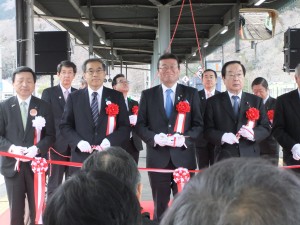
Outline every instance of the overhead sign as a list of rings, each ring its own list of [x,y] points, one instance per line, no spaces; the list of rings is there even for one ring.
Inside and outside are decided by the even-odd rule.
[[[187,83],[189,80],[190,79],[186,76],[185,75],[182,79],[183,82]]]

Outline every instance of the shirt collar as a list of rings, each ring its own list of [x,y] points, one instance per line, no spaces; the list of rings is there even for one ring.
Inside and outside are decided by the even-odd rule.
[[[60,86],[61,88],[63,93],[65,93],[66,90],[68,90],[69,93],[71,93],[71,87],[69,88],[68,89],[64,88],[62,84],[60,82]]]
[[[88,90],[89,96],[93,96],[92,95],[93,92],[97,92],[99,96],[101,96],[103,91],[103,85],[96,91],[92,90],[88,85]]]
[[[172,89],[172,90],[174,94],[176,92],[177,84],[176,82],[171,88],[166,87],[164,84],[160,84],[162,85],[163,92],[164,94],[167,89]]]
[[[264,99],[263,100],[264,105],[266,103],[270,96],[269,95]]]
[[[240,100],[242,96],[242,91],[237,95],[232,93],[228,91],[228,93],[231,100],[232,96],[238,96]]]
[[[17,94],[17,97],[19,105],[20,105],[20,103],[25,101],[27,104],[28,107],[31,99],[31,94],[26,100],[22,100]]]
[[[215,94],[215,90],[214,88],[211,92],[210,90],[210,92],[212,96]],[[205,89],[204,90],[206,95],[208,95],[208,93],[209,91]]]

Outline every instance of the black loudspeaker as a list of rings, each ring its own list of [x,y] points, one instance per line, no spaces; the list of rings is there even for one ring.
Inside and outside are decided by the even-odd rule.
[[[66,60],[70,60],[70,38],[68,32],[64,31],[49,31],[45,32],[34,32],[35,42],[35,71],[37,75],[48,74],[46,75],[56,74],[57,70],[57,66],[61,61]]]
[[[296,49],[300,49],[300,29],[288,29],[284,34],[284,48]]]
[[[300,48],[298,49],[289,49],[285,51],[284,52],[284,65],[285,71],[289,72],[290,71],[295,71],[296,66],[300,63]]]

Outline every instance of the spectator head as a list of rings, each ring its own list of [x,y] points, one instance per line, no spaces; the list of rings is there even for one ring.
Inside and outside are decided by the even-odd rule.
[[[47,204],[43,217],[43,225],[64,225],[68,224],[77,225],[94,225],[98,224],[105,225],[140,225],[141,223],[140,207],[137,199],[133,192],[122,182],[112,175],[102,171],[94,171],[90,173],[77,173],[59,187]]]
[[[208,69],[204,70],[201,76],[202,78],[202,83],[204,87],[204,89],[209,90],[207,91],[211,91],[216,88],[215,87],[217,82],[217,75],[216,71],[215,71],[211,69]]]
[[[130,154],[128,154],[125,150],[120,147],[110,147],[103,151],[97,152],[89,156],[83,163],[82,170],[86,172],[93,171],[104,171],[113,175],[117,177],[130,188],[133,192],[137,194],[139,200],[141,196],[142,187],[141,182],[141,177],[137,167],[136,163]]]
[[[61,62],[60,62],[57,67],[57,75],[60,81],[60,83],[64,88],[69,89],[71,86],[73,80],[74,80],[77,69],[76,65],[72,62],[68,60],[66,60]]]
[[[163,225],[188,225],[192,224],[207,225],[248,225],[246,224],[266,225],[299,224],[300,218],[299,210],[300,206],[300,179],[289,171],[274,166],[261,159],[239,158],[232,158],[220,162],[193,177],[173,202],[171,206],[167,211],[161,223]]]
[[[127,94],[129,90],[129,82],[126,78],[124,74],[118,74],[115,76],[114,77],[112,81],[112,87],[113,89],[118,91],[126,95],[127,95]]]
[[[268,96],[268,90],[269,92],[268,84],[267,80],[262,77],[258,77],[253,80],[252,85],[251,84],[253,94],[254,94],[262,98],[262,99],[266,99]]]

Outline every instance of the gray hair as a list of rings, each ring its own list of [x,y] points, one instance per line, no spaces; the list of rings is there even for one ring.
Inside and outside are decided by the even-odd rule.
[[[193,224],[202,225],[265,225],[300,224],[300,216],[299,212],[300,204],[300,180],[292,172],[276,167],[261,159],[239,158],[232,158],[218,163],[192,178],[179,195],[175,199],[171,206],[167,211],[162,220],[160,225],[189,225]]]

